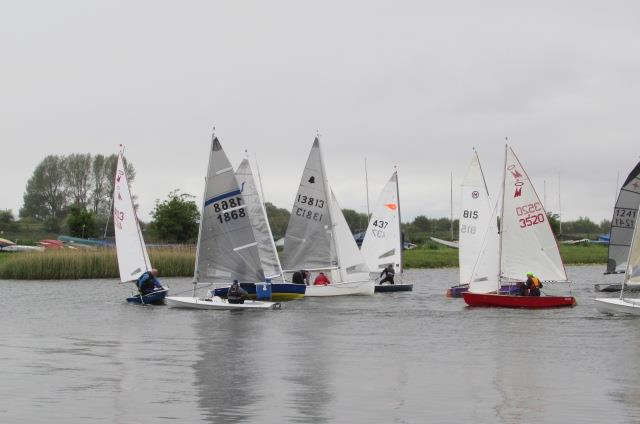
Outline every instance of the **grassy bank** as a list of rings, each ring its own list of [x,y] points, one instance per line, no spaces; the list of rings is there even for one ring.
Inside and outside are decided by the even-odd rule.
[[[405,268],[425,268],[458,267],[458,250],[440,245],[429,244],[429,245],[406,251],[404,257]],[[566,265],[599,264],[603,264],[607,263],[608,247],[604,245],[590,244],[592,245],[560,245],[560,253]]]
[[[0,279],[74,279],[97,278],[115,278],[119,277],[115,249],[81,250],[68,250],[53,250],[42,252],[32,252],[16,253],[0,255]],[[193,275],[195,256],[195,249],[191,247],[178,247],[174,248],[161,248],[149,250],[150,259],[153,266],[159,270],[161,276],[169,277],[174,276],[186,276]]]
[[[69,279],[92,278],[118,278],[118,270],[115,249],[100,249],[98,250],[57,250],[42,252],[33,252],[0,254],[0,279]],[[178,276],[193,276],[195,249],[191,247],[150,249],[150,260],[163,277]],[[405,252],[404,260],[406,268],[438,268],[458,266],[458,250],[434,244],[433,243]],[[572,246],[561,245],[560,250],[566,264],[605,264],[607,259],[607,246],[601,245]]]

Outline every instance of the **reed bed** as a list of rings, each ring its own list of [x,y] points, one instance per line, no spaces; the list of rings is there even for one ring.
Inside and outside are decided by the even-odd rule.
[[[94,250],[51,250],[43,252],[31,252],[0,254],[0,279],[46,280],[51,279],[76,279],[119,278],[115,249],[106,248]],[[165,246],[149,248],[150,261],[158,269],[161,277],[187,277],[193,275],[195,260],[195,248],[191,246]],[[441,268],[458,266],[458,249],[428,245],[403,252],[405,268]],[[560,245],[560,251],[566,264],[604,264],[607,260],[607,245]]]
[[[91,250],[50,250],[43,252],[28,252],[14,253],[0,261],[0,278],[7,279],[42,280],[57,279],[77,279],[118,278],[119,274],[115,249],[109,248]],[[149,248],[149,254],[152,265],[158,269],[161,277],[187,276],[193,275],[195,259],[195,249],[191,246],[182,246],[178,247]]]

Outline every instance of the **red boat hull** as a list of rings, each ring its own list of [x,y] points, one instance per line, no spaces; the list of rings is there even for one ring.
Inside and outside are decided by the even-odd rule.
[[[462,294],[465,301],[469,306],[480,307],[494,307],[517,308],[531,308],[535,309],[544,308],[567,307],[575,306],[576,302],[574,297],[550,296],[542,296],[538,297],[532,296],[520,296],[489,294],[481,294],[466,292]]]

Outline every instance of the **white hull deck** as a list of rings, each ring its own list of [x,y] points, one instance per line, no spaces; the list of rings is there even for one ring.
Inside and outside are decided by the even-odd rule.
[[[351,295],[367,295],[371,296],[374,295],[375,287],[375,281],[371,280],[365,280],[367,281],[344,282],[330,284],[325,286],[321,285],[311,285],[306,287],[305,297],[325,297]]]
[[[259,301],[245,300],[245,302],[241,304],[235,304],[229,303],[225,300],[218,297],[209,298],[185,297],[174,297],[170,296],[165,299],[168,307],[192,309],[217,310],[254,310],[279,309],[281,305],[277,302]]]
[[[630,299],[608,298],[595,298],[595,304],[596,308],[600,313],[613,315],[618,314],[636,315],[640,317],[640,299]]]

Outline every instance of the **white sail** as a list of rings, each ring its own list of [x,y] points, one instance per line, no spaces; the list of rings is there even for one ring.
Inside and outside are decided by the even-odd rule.
[[[238,184],[232,167],[217,138],[213,138],[211,146],[208,169],[205,186],[200,232],[198,240],[195,277],[196,281],[211,282],[218,278],[237,279],[242,282],[257,282],[265,280],[259,256],[258,248],[243,195]]]
[[[401,261],[402,249],[399,202],[397,186],[397,171],[392,176],[383,189],[378,199],[372,214],[362,243],[361,252],[369,269],[373,272],[379,273],[390,264],[394,266],[396,273],[402,273],[402,265]]]
[[[121,151],[118,158],[113,197],[113,214],[119,272],[121,281],[126,282],[136,280],[144,273],[151,269],[150,261],[140,229],[135,209],[133,204],[123,159]]]
[[[489,293],[498,291],[500,289],[499,266],[499,235],[497,223],[497,214],[498,208],[496,204],[489,216],[487,226],[483,232],[480,251],[478,257],[474,259],[469,285],[469,291],[475,293]]]
[[[337,261],[331,233],[333,224],[328,202],[329,192],[321,154],[319,141],[316,137],[304,169],[299,188],[295,198],[286,233],[284,244],[283,265],[285,269],[292,271],[302,269],[325,269],[337,266]]]
[[[640,225],[635,225],[630,248],[627,262],[627,266],[625,274],[625,284],[633,284],[635,285],[640,283]]]
[[[259,255],[265,277],[272,278],[282,275],[282,271],[272,234],[263,202],[258,191],[249,161],[250,160],[244,158],[236,171],[236,178],[240,187],[247,209],[257,243]]]
[[[500,270],[502,278],[522,280],[526,277],[526,273],[530,271],[542,280],[566,281],[567,277],[555,237],[548,222],[545,210],[535,190],[531,181],[511,148],[506,146],[503,188],[503,198],[501,218],[501,242],[500,247],[501,257]]]
[[[615,205],[614,212],[611,222],[608,260],[607,269],[607,273],[611,273],[624,272],[627,267],[627,259],[636,220],[637,212],[640,205],[640,163],[638,163],[627,178],[621,188]]]
[[[469,283],[482,247],[485,237],[496,240],[486,240],[486,245],[498,247],[498,231],[487,231],[493,210],[478,156],[475,152],[461,187],[461,209],[459,221],[459,269],[460,283],[465,284]],[[486,278],[486,275],[475,275],[476,279]],[[481,268],[477,268],[476,273],[480,272]],[[496,221],[495,215],[492,220]]]
[[[335,241],[337,256],[337,265],[339,268],[340,278],[340,282],[363,281],[369,280],[369,270],[352,233],[341,210],[332,190],[331,191],[331,203],[330,205],[332,218],[334,225],[332,233]]]

